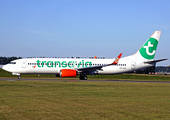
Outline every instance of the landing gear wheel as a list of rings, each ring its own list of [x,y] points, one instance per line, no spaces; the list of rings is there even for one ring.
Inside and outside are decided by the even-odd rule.
[[[21,76],[18,76],[18,79],[21,79]]]
[[[84,79],[85,80],[89,79],[88,78],[85,74]]]
[[[79,79],[82,80],[83,80],[83,76],[79,76]]]
[[[80,75],[79,79],[82,80],[87,80],[89,78],[85,75]]]

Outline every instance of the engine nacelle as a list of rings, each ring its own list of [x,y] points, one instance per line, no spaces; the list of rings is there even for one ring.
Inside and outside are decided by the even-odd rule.
[[[59,74],[56,74],[56,77],[76,77],[77,75],[77,71],[76,70],[66,69],[61,69]]]

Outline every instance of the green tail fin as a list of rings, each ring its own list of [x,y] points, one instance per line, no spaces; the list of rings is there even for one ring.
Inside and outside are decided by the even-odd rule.
[[[159,40],[161,33],[161,31],[155,31],[145,43],[139,50],[140,53],[143,58],[150,60],[154,59],[154,58],[156,51]]]

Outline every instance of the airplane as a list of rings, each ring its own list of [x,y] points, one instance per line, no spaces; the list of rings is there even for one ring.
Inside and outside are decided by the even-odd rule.
[[[80,80],[88,80],[87,75],[95,75],[99,74],[104,75],[110,75],[114,74],[127,73],[142,69],[153,66],[158,62],[163,61],[168,59],[164,59],[154,60],[154,58],[159,40],[160,39],[161,31],[155,31],[149,38],[135,54],[122,58],[121,59],[122,53],[120,53],[118,57],[115,59],[95,59],[98,57],[94,57],[94,59],[71,58],[29,58],[19,59],[12,61],[8,64],[5,65],[1,68],[4,70],[12,73],[12,75],[18,75],[18,79],[21,79],[21,74],[55,74],[57,78],[58,77],[76,77],[78,74]]]

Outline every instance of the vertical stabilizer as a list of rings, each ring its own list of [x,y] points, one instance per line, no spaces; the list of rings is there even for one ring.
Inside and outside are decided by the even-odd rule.
[[[153,60],[155,55],[158,43],[160,38],[161,32],[162,31],[155,31],[144,44],[138,51],[135,55],[137,57],[141,57],[138,59]]]

